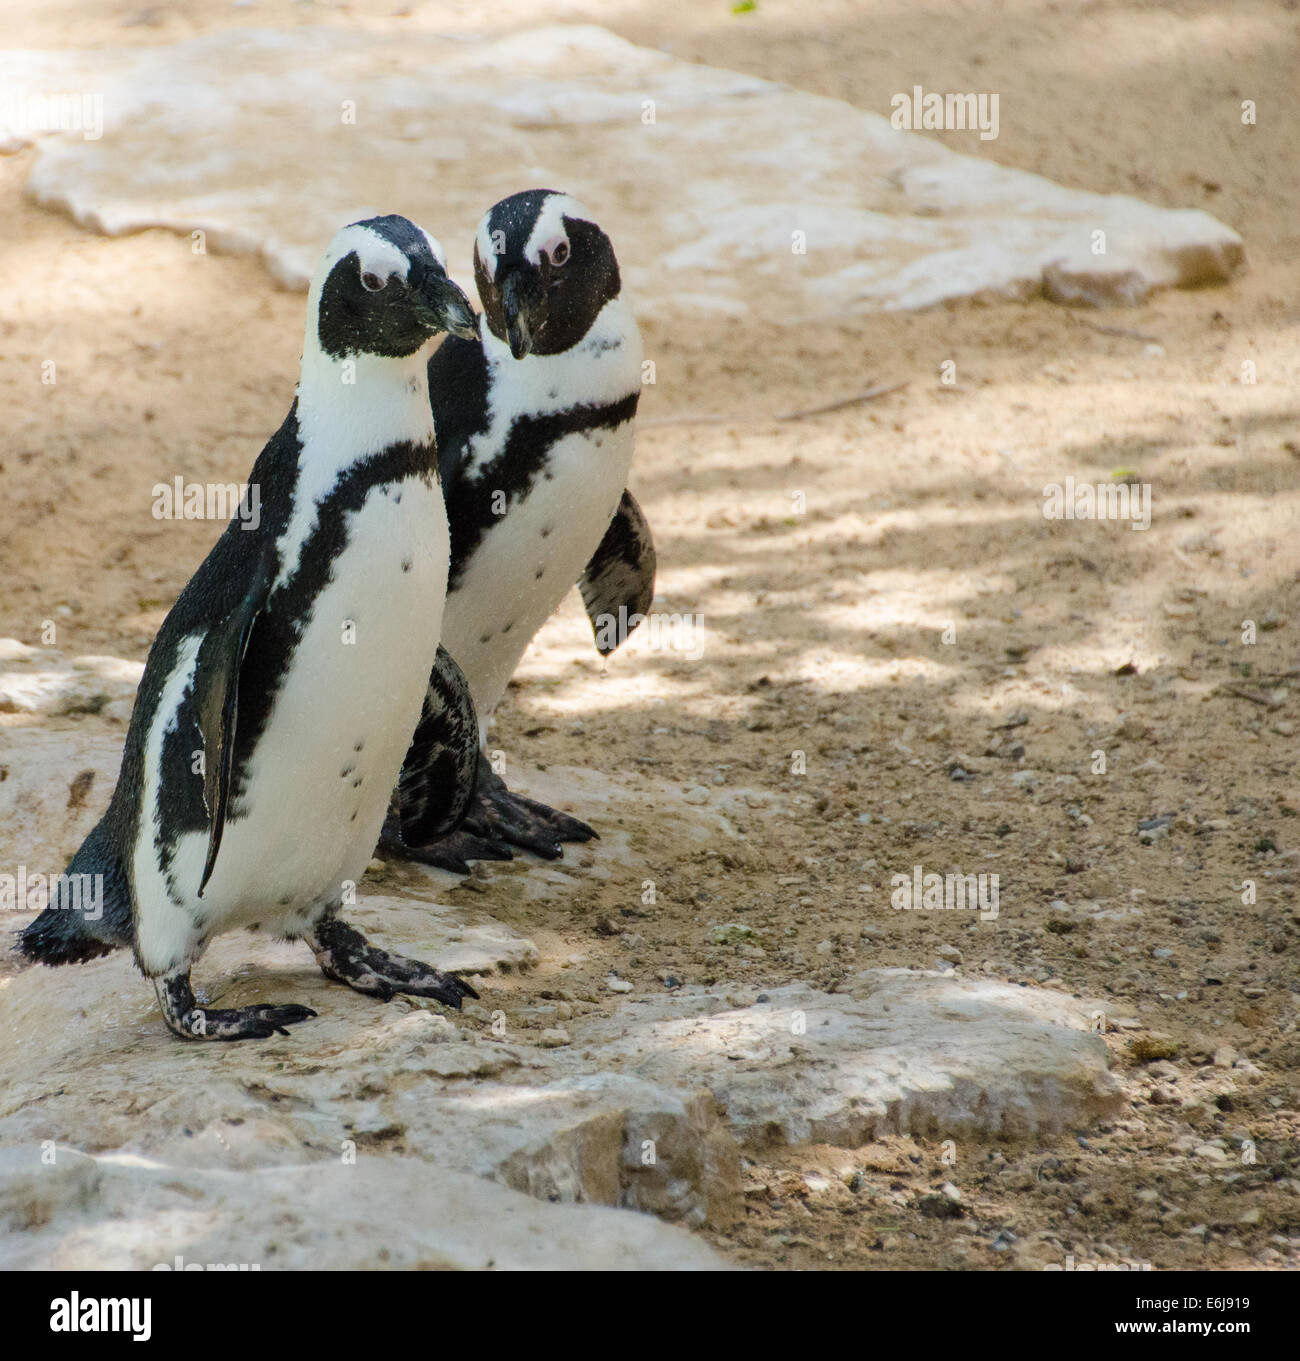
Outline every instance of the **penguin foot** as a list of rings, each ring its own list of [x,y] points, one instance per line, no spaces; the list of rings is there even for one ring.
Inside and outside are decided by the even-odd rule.
[[[598,837],[596,831],[585,822],[524,796],[511,793],[499,777],[493,776],[490,784],[482,784],[464,826],[465,830],[500,847],[514,846],[531,852],[545,859],[560,859],[564,842],[582,842]]]
[[[597,837],[595,830],[577,819],[529,799],[509,793],[503,786],[502,792],[475,802],[461,828],[424,847],[412,847],[401,841],[381,842],[381,848],[396,856],[463,874],[469,873],[471,860],[512,861],[515,849],[527,851],[549,861],[562,858],[564,842],[584,841]]]
[[[182,1039],[231,1041],[249,1039],[265,1039],[277,1034],[288,1036],[286,1027],[315,1017],[317,1012],[299,1005],[258,1005],[237,1009],[206,1009],[198,1007],[190,982],[189,969],[154,979],[156,993],[164,1019],[169,1029]]]
[[[382,1001],[388,1001],[397,993],[430,997],[459,1010],[464,997],[477,998],[479,994],[461,978],[439,972],[423,962],[388,952],[371,945],[361,933],[337,917],[329,917],[317,923],[306,937],[325,976]]]
[[[515,849],[527,851],[549,861],[563,857],[563,843],[598,839],[597,831],[581,820],[509,790],[503,780],[481,761],[472,802],[460,829],[424,846],[412,847],[402,840],[395,817],[385,823],[378,848],[388,854],[464,874],[469,872],[470,860],[511,860]]]
[[[512,860],[513,855],[509,847],[462,830],[450,833],[425,846],[410,846],[397,835],[390,835],[387,823],[377,848],[379,853],[429,865],[465,875],[470,872],[469,860]]]

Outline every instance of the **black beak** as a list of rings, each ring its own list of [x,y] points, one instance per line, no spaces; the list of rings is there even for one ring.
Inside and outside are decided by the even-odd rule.
[[[533,333],[529,318],[531,300],[527,295],[530,291],[523,284],[518,274],[511,273],[507,277],[500,292],[508,342],[513,359],[519,360],[530,353],[533,341]]]
[[[439,269],[427,268],[412,290],[412,297],[433,331],[446,331],[465,339],[473,340],[478,338],[477,317],[463,291]]]

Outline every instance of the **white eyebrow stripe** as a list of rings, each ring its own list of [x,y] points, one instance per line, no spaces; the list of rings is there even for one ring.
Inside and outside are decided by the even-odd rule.
[[[567,235],[563,219],[566,217],[590,221],[590,216],[578,201],[568,194],[555,193],[544,200],[525,248],[525,257],[533,264],[539,263],[541,248],[555,237]]]
[[[490,211],[480,222],[476,238],[476,249],[480,260],[494,282],[499,261],[489,228]]]
[[[357,254],[362,273],[375,273],[385,280],[396,273],[404,282],[409,270],[409,261],[405,253],[391,242],[366,226],[353,224],[338,232],[332,244],[329,262],[331,266],[352,252]]]

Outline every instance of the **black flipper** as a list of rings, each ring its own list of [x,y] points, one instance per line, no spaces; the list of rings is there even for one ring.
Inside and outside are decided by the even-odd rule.
[[[195,671],[195,712],[204,752],[204,803],[209,819],[209,844],[198,894],[200,898],[213,870],[222,839],[229,797],[238,715],[239,677],[255,622],[265,605],[271,584],[274,555],[270,543],[257,563],[249,589],[221,623],[210,628],[200,646]]]
[[[18,950],[26,958],[49,965],[80,963],[132,945],[132,920],[129,887],[124,869],[114,854],[107,816],[90,832],[62,877],[53,884],[48,907],[18,935]]]
[[[419,720],[404,759],[380,841],[381,849],[405,854],[405,848],[428,845],[461,826],[475,792],[479,759],[478,723],[467,679],[448,651],[439,644]]]
[[[656,555],[649,525],[631,493],[626,490],[601,542],[583,572],[578,584],[593,631],[598,651],[605,657],[613,652],[641,621],[650,608],[654,593]]]

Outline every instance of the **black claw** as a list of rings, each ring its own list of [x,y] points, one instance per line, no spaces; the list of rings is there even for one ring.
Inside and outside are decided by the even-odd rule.
[[[317,1017],[318,1013],[307,1007],[295,1004],[284,1005],[261,1005],[246,1009],[254,1013],[259,1019],[263,1020],[279,1029],[284,1026],[299,1023]],[[281,1033],[286,1033],[281,1028]]]
[[[528,814],[528,820],[542,824],[547,832],[558,841],[585,841],[598,837],[595,829],[579,819],[524,796],[512,794],[503,788],[496,796],[500,803],[508,802],[512,812]]]
[[[479,995],[472,987],[454,975],[442,975],[429,971],[435,975],[427,980],[416,980],[396,986],[384,1000],[390,1000],[394,990],[407,995],[429,997],[457,1010],[461,1009],[463,998],[477,999]]]

